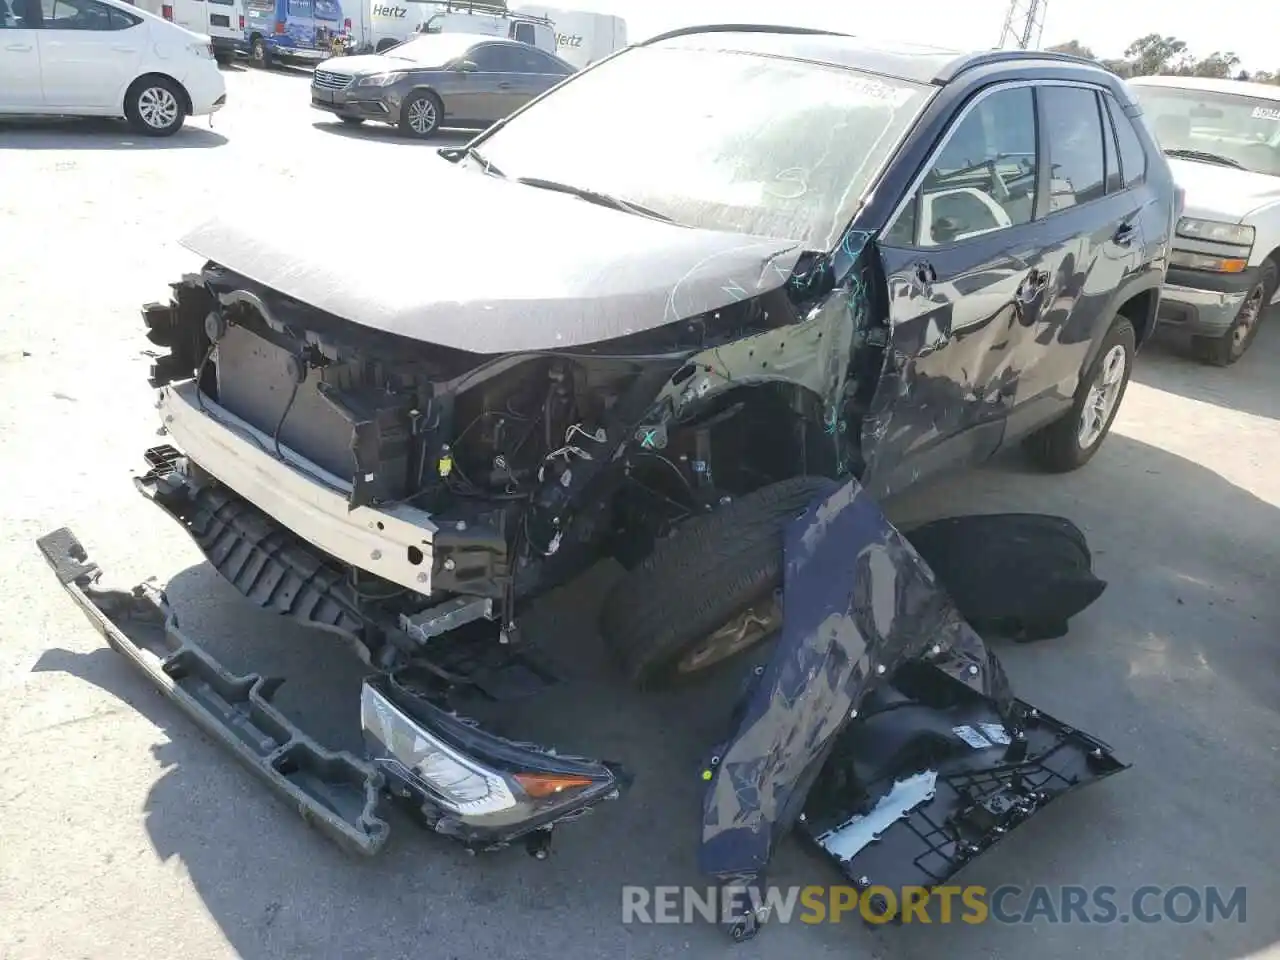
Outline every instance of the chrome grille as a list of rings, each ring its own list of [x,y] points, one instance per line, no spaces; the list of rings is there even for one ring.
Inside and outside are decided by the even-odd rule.
[[[321,88],[334,90],[346,88],[354,78],[346,75],[317,69],[314,73],[313,85]]]

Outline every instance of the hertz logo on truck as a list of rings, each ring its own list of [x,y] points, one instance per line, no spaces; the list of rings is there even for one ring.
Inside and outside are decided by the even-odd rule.
[[[373,16],[387,18],[405,18],[407,13],[407,8],[397,6],[393,6],[378,4],[374,4],[372,11]]]
[[[579,35],[570,35],[561,33],[557,33],[555,38],[557,48],[571,47],[576,48],[581,46],[583,38]]]

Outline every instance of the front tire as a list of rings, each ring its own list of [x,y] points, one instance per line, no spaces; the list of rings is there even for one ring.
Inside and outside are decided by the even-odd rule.
[[[1108,434],[1123,397],[1131,374],[1136,347],[1135,333],[1129,319],[1118,315],[1103,339],[1097,355],[1078,387],[1073,405],[1066,415],[1027,438],[1026,449],[1036,463],[1050,472],[1069,472],[1084,466],[1097,452]]]
[[[780,625],[784,529],[814,501],[835,488],[835,482],[824,477],[802,476],[763,487],[708,514],[685,522],[614,586],[603,604],[600,621],[602,635],[628,679],[637,686],[652,686],[697,674],[772,636]]]
[[[125,115],[131,127],[140,134],[152,137],[165,137],[173,135],[182,127],[185,120],[184,95],[180,87],[174,82],[165,77],[143,77],[131,87],[125,97]]]
[[[443,105],[435,94],[425,91],[420,91],[407,98],[402,105],[399,126],[400,131],[406,135],[421,139],[428,139],[438,130],[443,116]]]
[[[1250,291],[1228,330],[1221,337],[1211,338],[1197,337],[1192,340],[1192,347],[1197,357],[1207,364],[1223,367],[1232,365],[1238,361],[1250,347],[1280,282],[1280,269],[1273,261],[1266,261],[1263,265],[1258,281]]]

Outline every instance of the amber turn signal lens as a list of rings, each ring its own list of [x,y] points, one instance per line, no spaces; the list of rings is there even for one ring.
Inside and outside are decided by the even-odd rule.
[[[591,778],[579,776],[540,774],[517,774],[513,777],[531,798],[544,798],[568,790],[588,786],[595,782]]]

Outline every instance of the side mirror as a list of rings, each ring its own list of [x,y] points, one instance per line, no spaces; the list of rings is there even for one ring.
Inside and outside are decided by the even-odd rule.
[[[474,72],[478,70],[478,66],[475,62],[468,60],[464,60],[459,62],[458,62],[455,68],[458,72]]]

